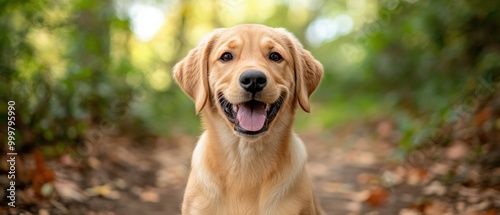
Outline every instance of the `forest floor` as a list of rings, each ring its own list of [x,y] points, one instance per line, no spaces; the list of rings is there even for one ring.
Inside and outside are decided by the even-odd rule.
[[[325,211],[331,215],[355,215],[360,214],[379,215],[435,215],[454,214],[477,215],[500,215],[500,159],[499,136],[500,120],[491,107],[487,105],[484,110],[462,121],[468,122],[453,126],[446,144],[431,144],[413,152],[403,160],[397,147],[401,138],[392,120],[381,120],[354,124],[330,131],[306,131],[298,133],[306,144],[309,155],[307,169],[314,182],[316,192]],[[179,135],[168,138],[133,138],[125,136],[106,136],[85,150],[85,156],[78,158],[65,153],[57,159],[46,159],[38,152],[21,155],[17,163],[16,208],[11,208],[2,203],[0,214],[32,214],[45,215],[49,214],[120,215],[144,214],[149,215],[180,215],[181,202],[189,171],[190,159],[197,137]],[[2,202],[6,199],[6,176],[0,179]],[[8,167],[1,166],[2,172]]]

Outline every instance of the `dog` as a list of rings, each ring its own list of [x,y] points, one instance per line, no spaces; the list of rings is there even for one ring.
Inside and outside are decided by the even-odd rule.
[[[180,88],[195,102],[196,113],[201,115],[204,132],[200,137],[192,155],[191,169],[183,199],[182,214],[187,215],[313,215],[324,214],[313,191],[312,183],[305,169],[307,154],[304,144],[292,130],[295,113],[299,106],[306,112],[310,111],[310,96],[318,86],[323,75],[323,67],[301,44],[293,35],[284,29],[255,24],[244,24],[228,28],[217,29],[207,36],[179,62],[174,66],[173,75]]]

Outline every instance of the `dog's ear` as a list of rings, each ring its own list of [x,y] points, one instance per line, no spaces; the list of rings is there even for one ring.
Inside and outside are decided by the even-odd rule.
[[[198,45],[198,46],[191,50],[186,57],[175,65],[173,71],[174,77],[176,81],[187,95],[194,101],[197,115],[201,112],[207,101],[210,93],[208,79],[208,61],[209,55],[216,37],[214,32],[203,39]]]
[[[311,95],[317,88],[323,75],[323,68],[322,64],[313,57],[310,52],[306,50],[301,47],[299,59],[301,65],[295,69],[296,83],[296,92],[298,99],[300,105],[305,112],[310,112],[310,104],[309,99]]]
[[[317,88],[323,75],[323,68],[322,64],[313,57],[310,52],[304,49],[302,45],[292,34],[287,31],[283,29],[278,29],[283,32],[284,32],[287,38],[285,38],[290,48],[294,63],[295,81],[295,95],[302,109],[307,112],[310,112],[310,103],[309,99],[311,95]]]

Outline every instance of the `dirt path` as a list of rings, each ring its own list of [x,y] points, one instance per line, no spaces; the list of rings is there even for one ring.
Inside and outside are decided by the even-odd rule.
[[[316,132],[312,131],[298,133],[306,144],[310,158],[307,168],[313,180],[322,205],[327,213],[333,215],[377,214],[386,215],[399,214],[403,215],[420,214],[438,215],[449,214],[462,214],[493,215],[498,214],[500,203],[500,192],[496,189],[480,190],[488,194],[474,194],[476,199],[464,198],[463,203],[461,198],[454,196],[452,188],[462,193],[463,189],[433,184],[433,170],[419,167],[402,168],[395,160],[396,135],[390,122],[377,122],[370,125],[354,125],[341,130]],[[80,159],[74,159],[70,156],[63,156],[58,160],[47,162],[47,167],[54,170],[53,191],[48,192],[42,201],[33,197],[33,190],[28,187],[19,193],[19,206],[14,210],[0,207],[0,214],[83,214],[87,215],[104,214],[134,215],[139,214],[155,215],[159,214],[178,215],[189,170],[190,158],[197,138],[188,136],[180,136],[167,139],[153,138],[147,141],[128,138],[107,137],[94,144],[88,156]],[[33,157],[27,156],[23,158],[28,162]],[[472,207],[476,208],[467,212],[460,212]]]

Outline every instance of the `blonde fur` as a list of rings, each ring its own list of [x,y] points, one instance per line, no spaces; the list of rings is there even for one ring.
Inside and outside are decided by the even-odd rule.
[[[323,73],[322,65],[311,56],[293,36],[285,30],[253,24],[248,24],[222,29],[218,29],[208,36],[181,61],[174,67],[174,77],[183,90],[194,100],[197,113],[202,114],[202,120],[205,131],[201,136],[193,153],[191,171],[185,193],[182,210],[183,215],[313,215],[324,214],[314,195],[312,185],[305,169],[307,154],[304,144],[292,130],[295,112],[298,105],[306,112],[310,111],[309,97],[318,85]],[[242,72],[250,69],[262,71],[267,76],[267,85],[259,95],[261,101],[270,104],[282,98],[283,103],[276,117],[269,125],[269,130],[257,135],[245,135],[234,131],[234,124],[227,119],[218,101],[218,96],[223,95],[232,105],[245,102],[244,91],[237,82]],[[268,60],[269,52],[278,52],[284,59],[279,63]],[[225,52],[232,52],[235,58],[229,62],[220,62],[220,56]]]

